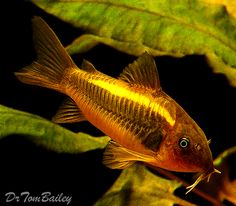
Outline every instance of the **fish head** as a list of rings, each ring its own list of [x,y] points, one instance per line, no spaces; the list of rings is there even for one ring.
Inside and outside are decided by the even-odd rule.
[[[204,133],[198,125],[184,112],[182,116],[184,118],[177,121],[172,129],[167,132],[160,144],[159,150],[155,153],[156,161],[156,165],[165,169],[180,172],[198,172],[201,174],[199,176],[193,184],[187,187],[188,191],[185,193],[187,194],[197,186],[199,182],[207,178],[208,182],[213,173],[222,173],[214,168],[212,154],[209,145],[210,141],[206,137]]]
[[[166,135],[160,146],[160,150],[157,153],[157,157],[162,163],[162,167],[169,170],[183,172],[199,172],[207,174],[214,171],[213,160],[210,148],[209,147],[209,142],[206,137],[204,133],[198,125],[186,114],[182,115],[179,119],[171,130]]]
[[[207,140],[206,136],[202,130],[188,114],[181,108],[179,114],[178,112],[175,124],[173,128],[169,129],[160,145],[159,149],[156,153],[157,162],[161,162],[160,166],[165,169],[180,172],[199,172],[200,175],[193,184],[187,187],[188,190],[187,193],[191,191],[201,181],[207,177],[208,182],[213,173],[219,173],[221,172],[214,168],[212,155],[211,151],[209,147],[210,140]]]

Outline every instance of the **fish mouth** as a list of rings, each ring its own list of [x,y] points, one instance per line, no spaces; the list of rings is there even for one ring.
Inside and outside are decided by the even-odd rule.
[[[208,170],[208,172],[205,172],[200,175],[193,184],[185,188],[189,190],[184,194],[190,193],[189,192],[191,191],[197,186],[199,182],[207,178],[207,181],[208,183],[212,174],[217,173],[221,174],[222,173],[218,170],[214,168],[212,169],[214,170]]]

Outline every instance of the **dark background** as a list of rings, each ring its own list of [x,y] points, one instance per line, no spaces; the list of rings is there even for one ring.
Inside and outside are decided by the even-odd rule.
[[[14,135],[0,140],[0,205],[5,205],[5,193],[11,191],[17,193],[28,191],[33,195],[41,194],[42,192],[49,191],[56,194],[61,193],[72,196],[73,205],[91,205],[105,192],[106,192],[118,176],[120,171],[106,169],[101,162],[103,151],[93,151],[81,155],[59,154],[45,149],[33,143],[25,137]],[[212,73],[203,56],[189,56],[183,58],[159,57],[155,58],[159,71],[161,83],[163,90],[178,102],[202,128],[208,137],[212,139],[211,147],[214,158],[226,149],[236,144],[235,129],[235,121],[236,89],[231,87],[223,75]],[[64,45],[68,44],[76,37],[84,32],[73,27],[46,13],[27,1],[19,0],[1,1],[1,43],[0,104],[20,110],[30,112],[49,119],[54,115],[58,107],[64,99],[63,95],[50,90],[20,83],[15,77],[13,73],[32,62],[35,57],[34,49],[32,43],[31,18],[36,15],[40,16],[50,25]],[[100,45],[90,51],[78,56],[73,56],[74,60],[79,64],[83,58],[92,62],[98,70],[115,77],[121,72],[123,68],[133,61],[137,57],[126,55],[104,45]],[[102,135],[102,133],[88,123],[64,125],[75,132],[81,131],[96,135]],[[196,198],[192,193],[187,198]],[[199,205],[201,200],[197,198]]]

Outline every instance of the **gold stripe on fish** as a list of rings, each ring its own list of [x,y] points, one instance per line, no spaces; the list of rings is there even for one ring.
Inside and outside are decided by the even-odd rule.
[[[130,90],[130,89],[123,87],[119,86],[119,88],[117,85],[115,86],[112,84],[103,80],[98,79],[94,79],[90,81],[93,84],[108,91],[114,95],[119,97],[120,98],[124,98],[134,102],[135,104],[138,103],[145,107],[146,109],[151,108],[152,112],[154,112],[158,114],[162,117],[172,126],[175,124],[175,120],[171,115],[167,109],[159,103],[157,102],[151,102],[149,98],[150,97],[148,97],[144,95]]]

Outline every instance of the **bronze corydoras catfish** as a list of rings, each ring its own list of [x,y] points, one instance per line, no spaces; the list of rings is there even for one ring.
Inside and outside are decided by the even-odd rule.
[[[213,166],[212,154],[209,148],[208,142],[203,132],[190,116],[170,97],[161,89],[158,75],[154,59],[146,52],[133,63],[128,66],[117,79],[106,75],[96,70],[91,63],[84,61],[80,69],[76,66],[54,33],[46,23],[39,16],[32,19],[33,25],[34,41],[38,60],[16,73],[17,78],[24,83],[36,85],[56,90],[69,96],[69,99],[54,118],[54,122],[76,122],[87,120],[102,131],[112,139],[106,149],[104,156],[104,164],[111,168],[117,168],[122,169],[127,167],[137,161],[145,162],[147,164],[169,170],[183,172],[201,172],[202,174],[194,184],[188,187],[191,191],[199,181],[217,171]]]

